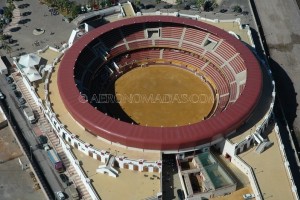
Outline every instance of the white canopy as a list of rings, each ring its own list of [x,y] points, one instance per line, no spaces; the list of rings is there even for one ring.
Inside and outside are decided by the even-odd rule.
[[[26,67],[28,68],[23,68],[23,71],[29,80],[30,82],[34,82],[34,81],[42,79],[41,75],[39,74],[37,70],[33,67]]]
[[[36,65],[38,65],[40,61],[41,57],[40,57],[37,55],[33,53],[29,53],[31,54],[28,54],[21,56],[18,63],[24,66],[24,67],[28,67]]]

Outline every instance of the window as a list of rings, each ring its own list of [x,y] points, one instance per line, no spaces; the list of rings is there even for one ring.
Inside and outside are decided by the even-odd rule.
[[[213,50],[217,44],[218,43],[212,40],[208,39],[204,42],[204,48],[208,50]]]
[[[147,29],[147,38],[159,38],[160,36],[160,29],[158,28],[154,28],[156,29]]]

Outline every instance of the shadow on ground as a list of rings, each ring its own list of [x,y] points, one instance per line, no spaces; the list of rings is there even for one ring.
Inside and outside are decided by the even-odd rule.
[[[12,32],[16,32],[20,30],[22,28],[20,27],[13,27],[15,28],[11,28],[10,31]]]
[[[280,112],[280,106],[282,107],[285,117],[290,128],[293,131],[294,122],[297,116],[296,112],[297,112],[298,105],[296,97],[297,97],[297,93],[295,91],[294,84],[286,72],[277,62],[272,59],[269,59],[269,63],[271,67],[276,85],[277,97],[279,97],[275,100],[278,102],[274,105],[277,105],[276,109]],[[293,138],[295,143],[296,147],[299,148],[299,141],[295,138]],[[276,120],[284,120],[280,118],[279,118]],[[291,136],[295,137],[295,133]],[[296,134],[300,134],[300,133],[295,132],[297,133]]]

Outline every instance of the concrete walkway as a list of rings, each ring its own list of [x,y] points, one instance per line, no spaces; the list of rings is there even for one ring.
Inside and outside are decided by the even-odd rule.
[[[39,118],[38,122],[36,125],[35,129],[39,129],[42,134],[47,136],[51,145],[56,151],[62,160],[66,169],[66,173],[69,178],[70,176],[71,182],[72,180],[79,191],[83,199],[87,200],[92,198],[91,197],[88,192],[81,180],[79,175],[75,170],[73,166],[70,162],[63,150],[60,144],[60,142],[56,134],[52,129],[51,126],[46,118],[45,118],[43,113],[38,106],[33,100],[30,93],[24,84],[22,80],[21,76],[19,76],[15,73],[16,74],[12,74],[13,77],[17,86],[18,86],[19,91],[21,91],[23,95],[23,98],[25,98],[27,103],[32,109],[33,110],[38,112]]]
[[[5,34],[11,35],[11,30],[13,29],[17,29],[19,26],[19,24],[18,24],[21,18],[20,11],[20,9],[18,8],[16,3],[14,2],[15,7],[16,7],[13,11],[13,17],[11,22],[8,26],[7,25],[3,31],[4,35]]]

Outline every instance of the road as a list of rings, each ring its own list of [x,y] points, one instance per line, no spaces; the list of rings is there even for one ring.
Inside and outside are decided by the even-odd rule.
[[[6,98],[6,102],[10,109],[10,113],[14,116],[27,142],[30,147],[31,156],[34,156],[36,160],[41,168],[53,192],[54,191],[64,191],[69,197],[69,190],[66,190],[66,185],[60,181],[59,175],[53,167],[45,151],[42,149],[37,148],[38,141],[37,140],[34,133],[32,131],[30,125],[25,118],[22,113],[22,111],[19,107],[13,92],[9,87],[3,75],[0,75],[0,85],[1,91],[5,94]]]
[[[300,164],[299,160],[300,154],[300,148],[299,144],[300,140],[300,111],[298,106],[300,87],[298,80],[300,76],[300,60],[299,53],[300,35],[298,34],[300,31],[300,24],[298,23],[300,19],[300,12],[295,0],[287,0],[283,1],[279,0],[275,0],[271,2],[265,1],[253,0],[259,17],[258,24],[263,42],[266,48],[266,53],[269,58],[269,63],[272,70],[276,85],[277,96],[274,110],[280,133],[295,185],[298,189],[298,194],[299,196],[300,180]]]
[[[272,60],[270,64],[275,75],[276,86],[278,94],[291,130],[296,136],[298,143],[300,142],[300,110],[298,105],[300,101],[300,90],[300,85],[298,82],[300,75],[300,59],[299,55],[300,51],[300,14],[298,6],[294,0],[273,0],[272,3],[265,1],[255,0],[256,7],[259,15]]]

